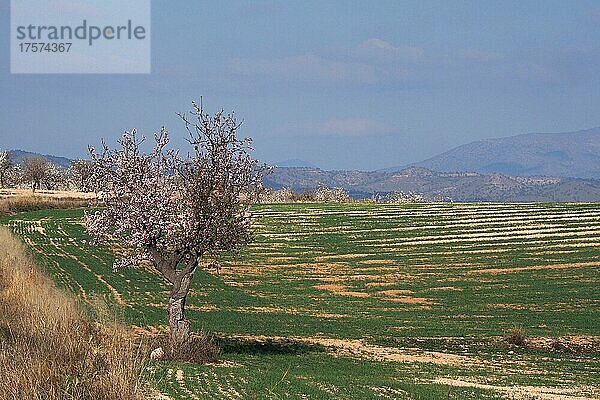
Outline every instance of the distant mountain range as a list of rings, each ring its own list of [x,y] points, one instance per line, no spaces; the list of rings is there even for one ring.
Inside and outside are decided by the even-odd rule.
[[[592,129],[568,133],[533,133],[503,138],[482,140],[463,145],[421,162],[412,164],[412,166],[422,167],[441,172],[469,171],[483,174],[498,173],[515,176],[547,176],[589,178],[600,179],[600,127]],[[402,170],[406,166],[385,169],[386,173]]]
[[[392,192],[418,193],[428,200],[481,201],[525,202],[552,201],[600,201],[600,128],[570,133],[545,134],[541,133],[527,134],[504,138],[482,140],[463,145],[434,157],[407,167],[395,167],[377,171],[324,171],[308,162],[296,159],[279,162],[274,172],[264,178],[265,185],[274,189],[290,187],[297,191],[313,190],[321,184],[331,187],[340,187],[348,190],[354,198],[364,198]],[[40,154],[13,149],[12,154],[17,162]],[[67,169],[71,163],[69,158],[43,155],[47,159]]]

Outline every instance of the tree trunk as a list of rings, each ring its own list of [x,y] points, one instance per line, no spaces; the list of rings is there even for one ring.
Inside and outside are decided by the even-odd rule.
[[[177,274],[174,280],[172,289],[169,300],[169,321],[171,333],[171,341],[175,349],[176,348],[184,344],[189,340],[191,331],[190,328],[190,321],[185,318],[185,305],[191,282],[194,274],[194,270],[184,270]]]
[[[172,284],[172,289],[169,298],[169,303],[168,308],[171,342],[173,352],[176,353],[181,350],[185,351],[185,344],[189,340],[191,332],[189,320],[185,318],[185,305],[191,282],[198,264],[197,258],[192,258],[187,261],[185,267],[179,271],[176,269],[181,259],[174,255],[163,254],[154,247],[149,247],[148,250],[152,257],[155,268],[161,273],[168,282]]]
[[[171,340],[174,346],[177,347],[187,341],[190,336],[190,327],[191,325],[189,320],[185,318],[185,304],[186,298],[176,298],[171,296],[169,299],[169,320],[171,335]]]

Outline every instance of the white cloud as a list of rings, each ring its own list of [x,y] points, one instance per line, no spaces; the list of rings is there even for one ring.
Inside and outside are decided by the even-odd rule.
[[[314,54],[307,54],[305,55],[276,59],[236,59],[231,62],[231,69],[236,73],[244,75],[262,75],[286,80],[301,81],[325,81],[332,82],[349,81],[363,83],[376,83],[376,75],[374,70],[371,66],[360,63],[333,61]]]
[[[425,52],[421,47],[397,46],[378,38],[372,38],[346,49],[339,49],[326,54],[311,53],[281,58],[256,59],[248,58],[231,60],[229,66],[232,73],[245,76],[262,76],[271,80],[279,80],[293,82],[318,82],[360,84],[407,83],[419,82],[422,78],[421,74]]]
[[[369,119],[355,118],[347,118],[345,119],[332,119],[316,124],[315,132],[322,134],[330,134],[344,136],[367,136],[378,135],[388,133],[392,130],[391,125]]]
[[[371,38],[359,44],[355,50],[356,55],[362,57],[395,60],[413,62],[421,60],[424,56],[424,50],[418,47],[402,46],[395,46],[388,42],[377,38]]]

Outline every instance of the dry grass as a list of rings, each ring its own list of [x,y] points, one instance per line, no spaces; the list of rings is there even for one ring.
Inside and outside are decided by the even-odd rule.
[[[123,328],[116,324],[90,322],[80,310],[74,300],[56,288],[51,280],[38,271],[28,255],[23,245],[4,228],[0,229],[0,399],[90,399],[120,399],[129,400],[142,398],[139,379],[143,362],[135,338]]]
[[[176,347],[172,343],[168,334],[162,334],[156,335],[147,341],[144,345],[144,353],[148,354],[156,348],[161,347],[166,354],[160,359],[163,361],[172,361],[195,364],[204,364],[217,362],[221,354],[221,349],[216,342],[214,338],[201,332],[197,334],[192,334],[186,342]]]
[[[7,215],[13,213],[45,209],[66,208],[75,208],[88,206],[88,200],[78,197],[55,197],[44,195],[36,195],[29,194],[25,195],[18,195],[7,197],[0,197],[0,216]]]
[[[96,197],[95,193],[86,192],[70,191],[48,190],[38,190],[35,192],[35,196],[41,197],[45,197],[63,199],[73,199],[86,200],[95,199]],[[0,190],[0,198],[15,197],[25,197],[34,195],[34,194],[31,189],[5,188]]]
[[[503,337],[503,340],[510,345],[518,346],[519,347],[523,347],[527,346],[527,334],[522,326],[515,325],[506,332]]]

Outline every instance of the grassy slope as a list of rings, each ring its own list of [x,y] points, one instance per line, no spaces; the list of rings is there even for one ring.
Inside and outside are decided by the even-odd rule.
[[[210,397],[277,398],[303,393],[309,398],[496,398],[505,392],[489,388],[460,388],[430,381],[448,377],[500,386],[523,385],[571,387],[582,386],[580,393],[594,397],[600,384],[597,354],[576,354],[500,348],[490,342],[515,325],[523,326],[530,335],[552,337],[567,335],[599,336],[598,266],[585,264],[567,268],[543,267],[599,262],[600,205],[501,205],[266,205],[255,207],[260,218],[257,240],[240,261],[222,260],[222,274],[199,272],[188,311],[196,327],[220,335],[253,335],[355,339],[395,348],[444,351],[475,358],[478,363],[461,367],[423,363],[403,363],[333,356],[326,351],[300,345],[246,341],[226,342],[225,358],[237,366],[181,366],[157,363],[150,373],[167,392],[178,398]],[[33,246],[56,280],[86,300],[103,295],[132,325],[161,327],[166,323],[165,306],[168,289],[152,273],[140,268],[111,273],[112,252],[91,246],[80,224],[81,210],[25,213],[3,221]],[[484,269],[501,269],[500,273],[488,273]]]
[[[71,296],[57,289],[53,281],[39,271],[21,242],[4,227],[0,228],[0,398],[8,400],[28,399],[45,400],[90,400],[113,399],[133,400],[145,397],[137,383],[143,367],[141,358],[134,359],[137,348],[134,338],[124,327],[104,321],[101,325],[85,317]]]

